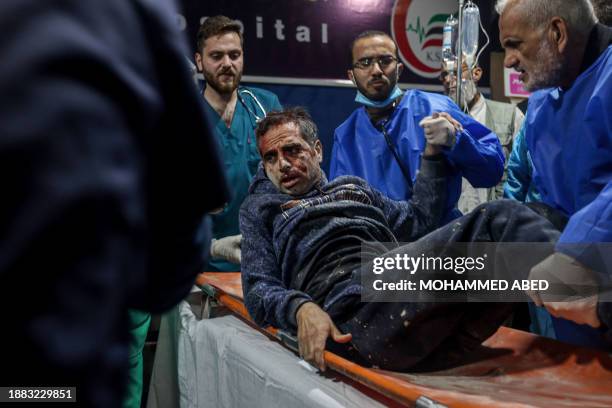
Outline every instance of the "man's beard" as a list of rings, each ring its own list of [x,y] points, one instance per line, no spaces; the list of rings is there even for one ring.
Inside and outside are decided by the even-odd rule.
[[[365,96],[369,99],[373,101],[381,101],[385,100],[388,96],[390,91],[391,91],[392,87],[389,87],[389,89],[383,93],[380,92],[374,93],[371,92],[357,83],[356,85],[358,90]]]
[[[204,71],[203,73],[207,85],[214,89],[218,94],[222,95],[227,94],[231,94],[239,86],[242,74],[241,72],[237,72],[233,79],[233,81],[229,82],[221,82],[217,80],[217,75],[210,72]]]
[[[357,89],[365,96],[369,99],[373,101],[383,101],[388,98],[390,94],[394,89],[398,79],[397,76],[390,75],[386,77],[388,85],[387,89],[385,91],[373,93],[369,91],[365,88],[360,85],[359,82],[356,82]],[[373,80],[367,80],[372,82]]]
[[[565,70],[563,62],[560,54],[556,52],[548,41],[544,41],[540,46],[537,54],[538,56],[538,61],[530,71],[528,81],[524,85],[524,87],[527,91],[532,92],[540,89],[559,86]]]

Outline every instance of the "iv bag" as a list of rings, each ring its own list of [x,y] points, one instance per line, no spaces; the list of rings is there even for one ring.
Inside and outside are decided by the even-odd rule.
[[[447,68],[452,70],[454,63],[456,59],[456,50],[458,31],[458,20],[451,14],[446,21],[443,30],[443,35],[442,58]]]
[[[475,58],[478,48],[479,24],[480,19],[478,7],[470,0],[463,9],[462,34],[462,50],[466,60],[466,64],[471,68],[474,63]]]

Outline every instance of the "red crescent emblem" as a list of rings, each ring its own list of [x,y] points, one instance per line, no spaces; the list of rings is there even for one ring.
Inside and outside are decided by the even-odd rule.
[[[422,63],[417,57],[410,46],[406,32],[407,11],[412,1],[413,0],[398,0],[395,8],[395,12],[392,18],[392,31],[394,34],[396,42],[402,54],[410,65],[415,69],[422,71],[425,73],[435,73],[440,70],[437,68],[432,68]],[[426,44],[429,46],[434,44]]]

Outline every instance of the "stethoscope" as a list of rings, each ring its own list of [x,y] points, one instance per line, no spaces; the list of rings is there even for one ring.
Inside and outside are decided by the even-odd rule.
[[[248,89],[244,88],[238,88],[237,96],[242,105],[246,108],[248,112],[255,120],[255,126],[262,120],[266,117],[267,113],[263,106],[253,92]],[[256,112],[251,109],[246,103],[241,94],[245,94],[250,96],[256,104],[263,114],[263,117],[258,116]]]
[[[266,117],[267,113],[265,109],[253,92],[246,88],[239,88],[237,92],[237,97],[240,102],[244,107],[252,118],[254,119],[253,128],[257,127],[257,124],[263,120]],[[256,104],[261,111],[264,117],[261,117],[254,111],[250,107],[245,101],[241,94],[249,95]],[[251,144],[251,139],[250,134],[247,139],[247,143]],[[204,89],[201,93],[203,94]]]
[[[255,126],[262,120],[266,117],[267,113],[265,109],[254,93],[249,90],[245,88],[238,88],[237,96],[240,102],[247,110],[250,116],[252,116],[255,120]],[[246,103],[241,93],[249,95],[253,100],[261,111],[263,115],[263,117],[258,116]],[[193,74],[195,83],[198,83],[198,73],[196,66],[190,61],[192,60],[187,59],[188,62]],[[205,87],[200,87],[200,90],[203,94]]]

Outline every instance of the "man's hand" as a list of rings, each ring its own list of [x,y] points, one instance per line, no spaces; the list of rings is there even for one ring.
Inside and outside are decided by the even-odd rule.
[[[342,334],[336,327],[327,313],[313,302],[306,302],[298,310],[296,314],[296,318],[298,326],[298,332],[299,352],[303,359],[317,367],[322,371],[325,371],[326,367],[324,359],[324,354],[327,337],[331,335],[332,339],[339,343],[346,343],[350,341],[352,337],[350,333]]]
[[[536,305],[545,307],[551,315],[572,321],[579,324],[587,324],[596,328],[602,325],[597,315],[598,295],[598,284],[594,272],[574,259],[557,251],[532,268],[529,275],[529,280],[546,280],[550,286],[549,293],[527,292]]]
[[[219,239],[213,239],[211,245],[210,253],[211,257],[216,258],[220,258],[236,264],[240,264],[241,260],[241,249],[240,245],[241,243],[242,235],[238,234],[238,235],[229,236]]]
[[[425,136],[427,143],[436,146],[453,147],[456,141],[456,132],[462,130],[461,124],[445,112],[435,112],[430,116],[426,117],[418,124],[423,127]]]

